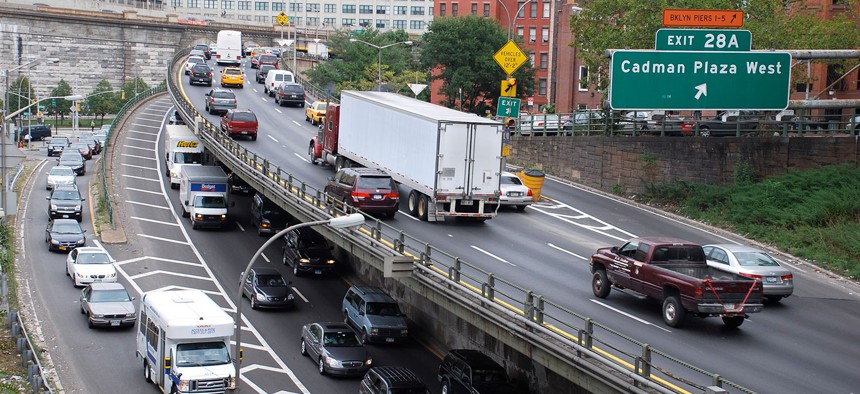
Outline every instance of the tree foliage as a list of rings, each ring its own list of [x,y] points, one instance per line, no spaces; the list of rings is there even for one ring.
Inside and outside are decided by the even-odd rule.
[[[381,47],[387,45],[410,40],[409,36],[402,30],[384,32],[370,28],[360,32],[340,31],[329,37],[328,44],[331,53],[337,53],[337,58],[320,63],[306,74],[313,84],[322,87],[337,98],[341,90],[377,90],[379,55],[381,55],[383,90],[394,91],[409,90],[408,85],[400,85],[405,81],[402,75],[408,75],[414,78],[415,72],[420,69],[412,54],[415,47],[403,44],[393,45],[380,51],[374,47],[358,42],[350,42],[351,38],[367,42]],[[427,77],[422,75],[420,83],[424,83]],[[415,79],[409,79],[412,84]]]
[[[575,46],[593,74],[597,69],[601,77],[591,79],[592,83],[599,81],[598,88],[605,90],[609,82],[608,73],[610,61],[605,55],[606,49],[653,49],[655,33],[661,26],[663,9],[702,9],[743,10],[745,14],[744,29],[752,31],[752,49],[853,49],[860,40],[855,0],[849,0],[844,12],[833,13],[832,18],[825,20],[820,14],[820,7],[813,8],[798,0],[751,0],[747,1],[717,0],[668,0],[650,1],[628,0],[592,0],[580,2],[583,9],[578,15],[571,16],[570,25],[575,37]]]
[[[133,98],[138,94],[144,92],[150,88],[148,84],[139,76],[130,81],[126,82],[123,87],[122,91],[124,94],[125,99],[121,99],[116,106],[115,112],[117,111],[127,102]]]
[[[437,18],[430,24],[428,32],[424,34],[421,55],[422,65],[427,69],[434,69],[432,79],[443,81],[438,93],[445,96],[444,105],[451,107],[461,101],[463,110],[483,115],[483,111],[497,101],[500,91],[500,81],[507,76],[492,57],[507,41],[507,34],[497,22],[488,18],[469,15],[462,17],[445,17]],[[534,79],[534,71],[532,65],[528,62],[513,75],[520,81],[530,81]],[[533,95],[534,87],[532,83],[518,83],[518,96]],[[460,97],[460,89],[462,89],[462,101]]]
[[[21,75],[12,82],[9,87],[7,92],[8,102],[8,109],[10,114],[30,105],[32,99],[36,99],[36,95],[30,80],[26,76]]]
[[[47,114],[57,114],[63,119],[65,119],[65,115],[71,111],[72,102],[68,100],[58,98],[50,100],[46,105],[46,110]],[[50,95],[53,97],[63,97],[72,95],[72,88],[70,84],[63,79],[61,79],[55,88],[51,91]]]
[[[86,98],[86,109],[89,114],[97,115],[101,116],[103,121],[105,115],[111,113],[117,112],[119,99],[112,86],[108,81],[103,79],[99,82],[94,90]]]

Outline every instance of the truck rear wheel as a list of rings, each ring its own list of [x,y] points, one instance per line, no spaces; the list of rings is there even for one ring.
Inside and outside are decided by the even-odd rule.
[[[611,289],[611,285],[608,280],[605,270],[601,269],[594,272],[592,280],[592,289],[595,296],[599,298],[606,298],[609,294]]]
[[[312,143],[310,143],[308,153],[310,157],[310,160],[311,164],[316,164],[315,152],[315,145]]]
[[[429,200],[427,196],[423,195],[419,195],[418,202],[417,212],[419,219],[424,220],[422,221],[427,221],[428,219]]]
[[[730,316],[732,317],[724,316],[726,317],[722,317],[722,319],[725,325],[730,328],[737,328],[741,326],[745,319],[741,316]]]
[[[409,194],[407,200],[407,208],[410,214],[414,216],[418,216],[417,211],[418,201],[419,197],[418,193],[413,190]]]
[[[143,368],[144,378],[147,383],[154,383],[152,379],[152,372],[147,361],[143,361]]]
[[[672,327],[679,327],[684,320],[685,312],[678,296],[673,295],[666,298],[663,303],[663,317],[665,322]]]

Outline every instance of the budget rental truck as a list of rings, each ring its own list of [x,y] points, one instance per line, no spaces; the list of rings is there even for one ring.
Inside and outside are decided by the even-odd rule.
[[[204,157],[204,145],[188,126],[184,125],[166,125],[166,135],[164,139],[165,163],[165,175],[169,177],[171,188],[179,188],[181,167],[189,165],[194,165],[198,166],[202,165]]]
[[[183,166],[181,170],[179,194],[183,217],[190,217],[192,228],[207,227],[221,228],[227,219],[228,200],[229,190],[228,177],[220,166]]]
[[[141,299],[136,338],[136,357],[142,365],[145,381],[156,384],[163,393],[223,393],[236,387],[230,347],[234,324],[234,319],[200,290],[175,290],[144,293]]]
[[[333,164],[337,170],[345,167],[360,166],[383,170],[397,182],[410,189],[407,201],[409,213],[425,221],[441,221],[448,217],[458,217],[482,220],[494,217],[499,203],[500,177],[503,165],[502,148],[503,125],[496,121],[389,92],[341,91],[341,104],[328,105],[325,121],[316,137],[310,139],[309,150],[311,162]]]

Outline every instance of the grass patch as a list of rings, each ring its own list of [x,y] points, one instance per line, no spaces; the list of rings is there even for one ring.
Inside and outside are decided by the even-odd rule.
[[[837,165],[801,172],[797,171],[756,182],[748,167],[735,172],[736,181],[734,185],[713,186],[683,182],[647,185],[645,194],[639,198],[646,202],[659,204],[682,215],[735,232],[764,243],[775,245],[780,249],[826,268],[845,274],[854,279],[860,278],[860,168],[846,165]]]

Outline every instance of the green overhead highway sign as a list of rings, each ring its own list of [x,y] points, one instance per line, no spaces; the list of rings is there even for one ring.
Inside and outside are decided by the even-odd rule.
[[[502,117],[519,117],[520,109],[520,99],[514,98],[503,97],[499,97],[497,108],[497,116]]]
[[[782,110],[788,106],[791,58],[790,53],[780,52],[706,52],[619,50],[613,53],[610,80],[609,100],[613,109],[652,110]]]
[[[659,29],[656,34],[655,44],[656,50],[679,51],[751,51],[751,32],[747,30],[725,30],[703,29]]]

